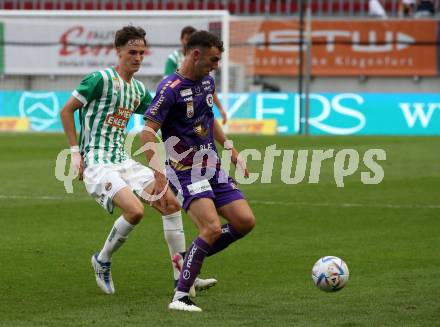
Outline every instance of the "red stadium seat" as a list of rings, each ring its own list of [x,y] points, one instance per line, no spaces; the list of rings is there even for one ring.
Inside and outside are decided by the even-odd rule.
[[[148,10],[152,10],[156,9],[154,7],[154,3],[151,1],[149,1],[145,3],[143,1],[142,4],[143,9]]]
[[[299,7],[297,2],[296,1],[292,1],[290,5],[289,12],[292,13],[297,13],[299,11]]]
[[[83,6],[83,9],[86,10],[96,10],[100,8],[95,8],[95,6],[93,2],[87,1],[89,2],[85,2]],[[99,3],[98,4],[99,6]]]
[[[173,1],[169,2],[171,1],[168,1],[165,6],[165,9],[168,10],[173,10],[177,9],[175,7],[176,4]]]
[[[74,9],[73,4],[74,3],[69,2],[65,2],[64,4],[64,8],[61,9],[68,10],[72,10]]]
[[[14,6],[14,5],[13,1],[5,1],[3,5],[3,8],[6,10],[10,10],[15,9]]]
[[[208,10],[216,10],[220,8],[217,7],[217,3],[213,1],[209,1],[211,2],[208,2],[207,7]]]
[[[102,9],[107,10],[114,10],[117,8],[114,8],[114,6],[113,1],[108,1],[104,4],[104,8]]]
[[[33,10],[37,8],[34,8],[34,5],[32,1],[24,1],[21,6],[20,9],[29,10]]]
[[[232,14],[238,13],[237,12],[237,8],[235,2],[236,1],[229,1],[228,6],[228,11]]]

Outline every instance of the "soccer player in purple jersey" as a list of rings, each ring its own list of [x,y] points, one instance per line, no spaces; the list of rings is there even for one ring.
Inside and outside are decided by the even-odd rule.
[[[148,90],[134,76],[141,66],[147,46],[146,33],[141,27],[126,26],[115,33],[115,46],[118,57],[118,66],[94,72],[86,76],[63,107],[60,115],[71,150],[73,167],[78,171],[80,179],[84,179],[84,183],[89,194],[108,212],[112,213],[115,206],[122,210],[122,215],[116,220],[102,249],[92,256],[91,261],[98,286],[107,294],[116,293],[111,274],[111,263],[113,254],[119,249],[142,218],[144,214],[144,208],[140,198],[150,203],[151,197],[146,196],[153,190],[154,178],[152,170],[131,159],[124,149],[126,134],[126,124],[134,113],[143,115],[152,99]],[[172,192],[166,191],[163,197],[167,199],[165,207],[160,207],[158,201],[153,201],[152,206],[162,214],[165,239],[172,256],[178,251],[185,251],[185,240],[179,203]],[[191,295],[195,296],[195,290],[207,289],[216,283],[216,279],[201,279],[197,278]],[[80,110],[81,133],[77,144],[74,114],[76,110]],[[176,285],[181,270],[173,267],[173,275]]]
[[[214,118],[212,110],[215,88],[214,79],[208,74],[217,68],[224,50],[222,41],[215,35],[206,31],[198,31],[191,36],[187,45],[187,54],[180,69],[162,81],[157,90],[156,95],[145,114],[146,125],[141,135],[142,144],[148,145],[147,158],[154,169],[156,182],[153,193],[160,194],[167,186],[167,180],[163,170],[159,168],[159,158],[151,147],[155,143],[157,130],[161,129],[167,156],[167,175],[172,189],[182,201],[182,205],[198,228],[199,234],[187,251],[182,267],[176,292],[168,308],[174,310],[190,311],[197,312],[202,310],[194,304],[188,296],[190,287],[199,273],[205,257],[210,256],[222,250],[252,230],[255,224],[255,218],[251,209],[233,180],[221,169],[214,139],[221,142],[231,153],[232,162],[237,163],[238,159],[237,152],[226,139],[218,123]],[[220,215],[229,222],[221,226]],[[162,205],[166,205],[167,199],[161,198]]]

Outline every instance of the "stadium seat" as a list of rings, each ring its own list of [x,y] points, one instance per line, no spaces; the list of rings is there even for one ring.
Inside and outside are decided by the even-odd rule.
[[[174,10],[176,9],[175,6],[176,5],[175,2],[171,1],[168,1],[165,5],[165,9],[168,10]]]
[[[187,2],[186,7],[187,10],[194,10],[195,8],[195,6],[193,2]]]
[[[143,9],[148,10],[152,10],[156,9],[154,7],[154,3],[151,1],[147,1],[149,2],[143,3],[142,4]]]
[[[296,1],[292,1],[290,4],[289,13],[293,14],[298,12],[299,11],[299,7],[297,2]]]
[[[85,10],[99,10],[100,8],[95,6],[95,4],[93,2],[89,1],[84,3],[83,8]],[[100,3],[97,3],[98,7]]]
[[[236,14],[237,10],[237,9],[236,5],[234,1],[229,1],[228,6],[228,8],[227,8],[231,15],[232,14]]]
[[[21,4],[20,9],[29,10],[34,10],[38,8],[34,8],[34,3],[31,1],[25,1]]]
[[[64,5],[65,6],[60,8],[62,9],[65,10],[73,10],[73,4],[70,2],[65,2]]]
[[[103,9],[106,10],[114,10],[116,9],[113,3],[113,1],[107,1],[104,5]]]

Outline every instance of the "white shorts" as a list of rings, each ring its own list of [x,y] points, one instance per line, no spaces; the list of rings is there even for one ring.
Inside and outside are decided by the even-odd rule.
[[[114,206],[113,203],[113,198],[119,190],[127,186],[136,194],[142,194],[142,192],[148,185],[154,181],[154,174],[152,170],[131,159],[129,159],[119,164],[100,164],[88,166],[84,171],[84,182],[87,192],[105,209],[110,213],[113,213]]]

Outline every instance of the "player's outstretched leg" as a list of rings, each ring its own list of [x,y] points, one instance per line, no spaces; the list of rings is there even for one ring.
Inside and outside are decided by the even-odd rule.
[[[117,192],[113,199],[113,203],[123,209],[123,214],[115,222],[104,244],[103,248],[92,257],[91,261],[95,274],[96,281],[99,287],[107,294],[111,294],[115,293],[115,289],[113,283],[111,275],[111,264],[112,256],[126,241],[130,232],[134,229],[135,225],[143,218],[143,206],[142,204],[131,191],[128,187],[125,187]]]
[[[176,291],[176,289],[179,277],[186,251],[185,238],[185,233],[183,227],[182,217],[179,204],[178,204],[177,200],[170,190],[168,190],[165,195],[167,198],[167,207],[163,208],[156,203],[152,206],[162,214],[164,237],[167,243],[171,257],[175,284],[174,286]],[[190,297],[196,297],[196,291],[200,292],[214,286],[217,282],[217,280],[213,278],[203,279],[197,277],[193,285],[190,289],[189,294]],[[144,191],[148,193],[148,189]]]
[[[167,308],[174,310],[197,312],[203,311],[198,307],[189,299],[189,291],[194,282],[196,277],[199,273],[204,259],[209,250],[210,246],[201,237],[197,237],[190,246],[182,266],[182,272],[181,272],[177,288],[172,301]]]

